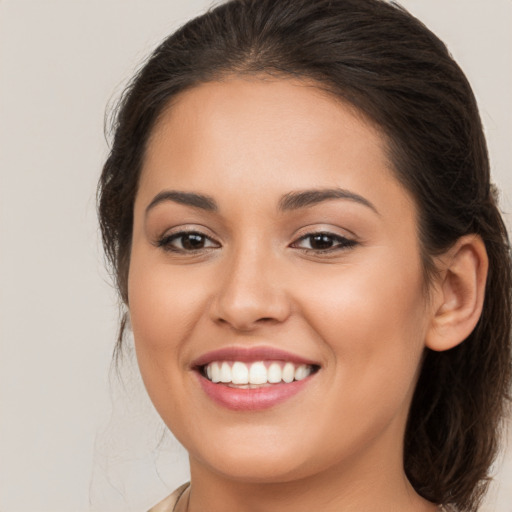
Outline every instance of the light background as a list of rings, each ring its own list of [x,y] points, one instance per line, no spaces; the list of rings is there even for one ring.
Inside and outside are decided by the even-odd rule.
[[[208,0],[0,0],[0,512],[143,511],[188,478],[185,452],[170,436],[166,435],[143,390],[134,363],[128,359],[122,371],[122,381],[108,375],[116,329],[116,299],[103,266],[95,212],[95,185],[108,148],[103,135],[104,111],[145,56],[168,33],[212,3]],[[403,0],[404,4],[446,42],[474,86],[487,132],[495,180],[503,191],[502,208],[510,213],[512,206],[512,54],[512,0]],[[485,512],[512,512],[512,451],[497,468],[497,483],[489,496]]]

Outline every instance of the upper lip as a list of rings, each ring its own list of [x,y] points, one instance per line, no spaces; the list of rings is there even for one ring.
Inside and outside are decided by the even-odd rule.
[[[215,361],[231,361],[252,362],[268,360],[280,360],[297,364],[311,365],[320,366],[318,362],[303,357],[274,347],[266,346],[251,347],[231,346],[211,351],[201,355],[192,362],[192,367],[201,367]]]

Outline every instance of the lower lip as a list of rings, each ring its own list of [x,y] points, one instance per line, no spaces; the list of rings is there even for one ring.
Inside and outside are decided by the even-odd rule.
[[[222,406],[232,410],[241,411],[256,411],[270,408],[286,401],[301,391],[310,381],[312,375],[302,380],[289,383],[271,384],[273,385],[258,388],[246,389],[233,388],[223,384],[218,384],[214,383],[197,373],[199,381],[203,390],[213,401]]]

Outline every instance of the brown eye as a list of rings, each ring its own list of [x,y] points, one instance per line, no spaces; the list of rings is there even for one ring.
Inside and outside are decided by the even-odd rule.
[[[164,237],[158,242],[158,246],[170,251],[181,252],[189,252],[200,251],[206,249],[219,247],[219,244],[200,232],[179,232]]]
[[[303,236],[291,246],[298,248],[303,249],[309,252],[316,252],[314,251],[322,252],[346,249],[356,245],[356,241],[331,233],[319,232],[321,233],[314,233]]]
[[[323,250],[331,248],[335,243],[334,237],[324,234],[317,234],[312,236],[311,234],[309,242],[312,249]]]
[[[181,236],[181,245],[183,249],[188,250],[195,250],[204,248],[206,241],[206,237],[199,234],[194,233]]]

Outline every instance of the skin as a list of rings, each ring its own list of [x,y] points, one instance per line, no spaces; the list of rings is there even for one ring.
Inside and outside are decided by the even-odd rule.
[[[459,302],[451,290],[463,288],[447,270],[440,274],[446,278],[430,295],[426,294],[417,233],[417,214],[414,201],[393,175],[381,133],[352,109],[308,83],[293,80],[234,77],[223,82],[207,83],[181,94],[162,115],[150,138],[134,209],[133,241],[129,277],[129,306],[139,366],[150,397],[165,422],[190,454],[192,486],[178,507],[189,512],[264,511],[434,511],[437,507],[417,495],[403,472],[403,441],[405,424],[425,345],[433,339],[433,320],[448,313],[442,298],[450,296],[455,307]],[[213,403],[201,388],[190,363],[206,351],[232,346],[274,346],[318,362],[320,369],[301,392],[280,405],[260,411],[232,411]],[[280,199],[293,191],[340,188],[363,197],[372,207],[347,198],[329,199],[303,208],[279,211]],[[170,190],[204,194],[216,200],[217,212],[166,200],[145,211],[159,193]],[[170,234],[188,230],[205,234],[203,250],[180,250],[181,237],[162,247],[158,242]],[[320,232],[334,234],[332,251],[318,251],[306,235]],[[469,269],[477,259],[473,248],[462,258]],[[338,246],[338,238],[352,240],[352,244]],[[445,257],[447,267],[460,251]]]

